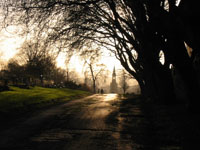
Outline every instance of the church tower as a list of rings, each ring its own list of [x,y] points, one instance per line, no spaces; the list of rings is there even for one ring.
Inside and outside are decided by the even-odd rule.
[[[115,68],[114,66],[112,76],[112,80],[110,86],[110,93],[118,93],[118,88],[116,80],[116,73]]]

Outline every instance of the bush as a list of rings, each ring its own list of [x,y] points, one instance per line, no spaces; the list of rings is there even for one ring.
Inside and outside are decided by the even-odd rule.
[[[9,91],[11,89],[7,86],[0,86],[0,92],[5,91]]]
[[[81,87],[82,86],[73,81],[66,81],[65,83],[64,81],[64,85],[66,88],[75,89],[80,89]]]
[[[14,85],[14,86],[24,89],[29,89],[31,88],[27,85]]]

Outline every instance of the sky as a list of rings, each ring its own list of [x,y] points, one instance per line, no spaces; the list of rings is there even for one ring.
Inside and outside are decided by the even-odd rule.
[[[0,33],[0,59],[1,63],[2,61],[6,62],[7,61],[11,58],[15,57],[18,51],[17,49],[20,48],[21,44],[23,44],[24,41],[25,40],[13,33],[12,27],[11,30],[7,31],[1,30]],[[109,52],[108,51],[104,49],[105,52],[103,57],[102,58],[99,63],[101,63],[105,64],[110,72],[109,78],[111,78],[114,66],[116,70],[122,69],[123,68],[120,63],[114,56],[110,56]],[[70,70],[73,71],[75,70],[80,76],[80,77],[83,76],[83,70],[84,62],[80,60],[81,59],[77,56],[72,56],[71,60],[70,61]],[[65,53],[62,53],[62,52],[58,55],[57,60],[57,66],[64,69],[66,68],[65,63]],[[133,80],[128,82],[132,85],[133,85],[137,84],[135,80]]]
[[[6,30],[0,30],[0,61],[3,62],[1,61],[5,62],[12,58],[17,54],[18,50],[18,47],[19,49],[22,43],[23,45],[24,40],[16,34],[15,33],[17,29],[15,27],[11,27]],[[120,63],[114,56],[110,56],[109,52],[108,51],[104,49],[105,52],[103,57],[102,58],[99,63],[101,63],[105,64],[110,72],[109,78],[111,78],[113,69],[115,67],[116,70],[121,69],[123,68]],[[83,70],[84,62],[80,60],[81,59],[77,56],[72,56],[71,60],[70,61],[70,68],[73,72],[74,70],[81,76],[83,76]],[[57,60],[57,66],[64,69],[66,68],[65,63],[65,53],[62,53],[62,52],[58,55]],[[131,81],[134,82],[131,84],[136,84],[135,81]]]
[[[2,53],[1,59],[4,58],[2,59],[8,60],[14,56],[17,52],[17,47],[18,49],[23,42],[23,39],[22,39],[19,37],[15,35],[8,31],[8,32],[4,30],[3,29],[0,33],[0,49],[1,55]]]
[[[13,29],[7,31],[3,30],[0,33],[0,58],[4,60],[4,61],[8,61],[8,60],[16,55],[18,51],[17,49],[20,47],[24,40],[18,36],[13,33],[14,32]],[[103,57],[100,61],[100,63],[104,63],[107,67],[108,70],[112,71],[114,67],[117,69],[121,69],[122,67],[120,63],[114,56],[109,56],[106,52],[106,56]],[[83,61],[80,60],[78,56],[73,56],[71,59],[70,69],[75,69],[75,70],[80,73],[83,71]],[[64,53],[60,53],[57,59],[57,66],[61,68],[65,69],[65,55]]]
[[[15,57],[16,53],[17,55],[18,50],[17,50],[23,42],[24,40],[17,36],[6,32],[0,32],[0,59],[5,62],[9,60],[11,58]],[[110,71],[110,75],[107,77],[111,79],[113,68],[115,67],[116,70],[121,69],[123,68],[118,60],[113,56],[108,56],[110,55],[106,52],[105,54],[108,54],[101,59],[99,63],[102,63],[106,65],[108,70]],[[79,75],[80,77],[82,76],[83,78],[83,70],[84,62],[80,60],[81,59],[77,56],[72,56],[71,60],[70,61],[70,70],[73,71],[75,70]],[[66,68],[65,63],[65,58],[66,58],[64,53],[60,53],[57,58],[57,66],[64,69]],[[136,80],[130,80],[128,84],[133,85],[137,84]]]

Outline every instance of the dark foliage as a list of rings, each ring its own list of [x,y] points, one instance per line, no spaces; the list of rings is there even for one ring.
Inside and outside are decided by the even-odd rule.
[[[5,91],[9,91],[11,89],[7,86],[0,86],[0,92]]]
[[[41,37],[44,32],[48,43],[60,43],[61,47],[68,47],[70,51],[81,50],[90,43],[95,43],[113,52],[120,61],[123,67],[138,81],[143,95],[155,101],[161,101],[164,103],[173,103],[176,97],[174,91],[177,85],[172,76],[169,66],[173,66],[173,68],[178,74],[185,86],[186,92],[188,96],[186,104],[190,110],[198,110],[199,102],[197,97],[199,97],[198,69],[194,67],[194,60],[198,59],[200,47],[199,42],[200,38],[199,21],[199,11],[197,2],[193,0],[189,1],[181,0],[179,5],[176,0],[151,0],[136,0],[132,1],[124,0],[86,0],[82,1],[78,0],[49,1],[45,0],[37,0],[35,1],[29,0],[25,2],[23,0],[17,1],[13,0],[5,7],[8,12],[12,10],[10,18],[6,16],[6,24],[12,23],[25,24],[30,28],[34,24],[37,35]],[[163,65],[159,61],[159,54],[162,49],[165,57],[165,61]],[[191,56],[187,54],[188,47],[192,48]],[[13,19],[17,12],[20,16]],[[56,21],[51,22],[50,20]]]
[[[72,89],[80,89],[81,87],[81,85],[76,83],[77,82],[71,81],[65,81],[64,84],[65,87]]]

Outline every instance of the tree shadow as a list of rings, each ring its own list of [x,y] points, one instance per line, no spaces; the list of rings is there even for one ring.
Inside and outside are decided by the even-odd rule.
[[[116,138],[120,144],[121,141],[128,141],[132,149],[137,149],[154,150],[158,149],[175,150],[179,150],[181,149],[185,150],[193,148],[197,145],[199,148],[198,141],[200,134],[199,125],[197,120],[197,116],[193,115],[193,116],[189,115],[185,110],[185,106],[181,104],[177,104],[172,106],[166,105],[157,104],[146,102],[140,97],[136,97],[132,98],[126,99],[119,101],[118,110],[110,114],[107,118],[106,123],[115,126],[115,131],[119,132],[119,134]]]

